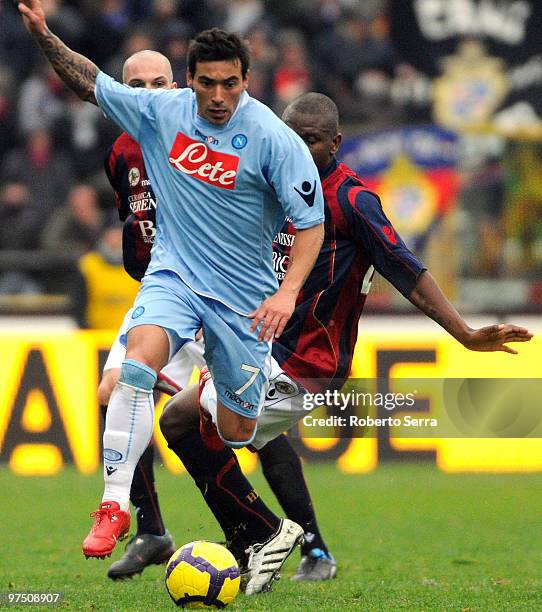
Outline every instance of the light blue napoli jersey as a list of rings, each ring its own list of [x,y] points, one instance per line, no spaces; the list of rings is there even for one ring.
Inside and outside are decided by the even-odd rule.
[[[272,240],[285,218],[289,217],[298,230],[321,224],[324,219],[322,190],[317,170],[304,142],[267,107],[244,93],[235,112],[226,125],[217,126],[208,122],[197,114],[195,95],[190,89],[148,90],[121,85],[105,74],[99,72],[96,84],[96,98],[104,113],[140,143],[147,171],[157,196],[157,231],[147,274],[160,270],[172,270],[198,294],[216,299],[242,314],[247,314],[278,289],[272,259]]]

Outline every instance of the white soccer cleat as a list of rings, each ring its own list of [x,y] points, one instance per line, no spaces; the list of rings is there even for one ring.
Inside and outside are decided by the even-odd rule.
[[[250,595],[271,590],[272,581],[278,577],[278,573],[288,557],[297,545],[303,543],[303,529],[296,523],[288,519],[282,519],[278,529],[267,541],[261,544],[255,544],[247,549],[248,558],[247,567],[247,577],[245,594]]]

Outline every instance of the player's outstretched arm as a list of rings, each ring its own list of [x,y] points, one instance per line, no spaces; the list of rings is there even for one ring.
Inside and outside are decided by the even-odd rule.
[[[409,297],[411,302],[440,325],[469,350],[486,352],[493,351],[502,351],[512,354],[517,354],[517,351],[506,345],[510,342],[527,342],[534,336],[525,328],[508,324],[493,325],[477,329],[470,328],[450,302],[446,298],[438,285],[429,272],[425,271],[420,274],[415,287]]]
[[[75,92],[82,100],[97,104],[94,92],[96,77],[99,71],[98,67],[85,57],[72,51],[56,36],[48,29],[42,5],[41,0],[22,0],[18,4],[18,9],[22,16],[26,28],[35,39],[59,76],[67,86]]]
[[[262,303],[258,309],[248,316],[254,320],[250,328],[254,331],[261,324],[259,335],[259,340],[269,341],[273,336],[279,338],[293,312],[298,294],[313,267],[321,248],[324,236],[324,225],[320,224],[303,230],[297,230],[295,240],[291,249],[287,272],[281,285],[277,292]]]

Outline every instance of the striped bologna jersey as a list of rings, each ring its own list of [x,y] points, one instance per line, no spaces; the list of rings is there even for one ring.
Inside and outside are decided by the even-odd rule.
[[[407,248],[383,212],[379,198],[365,188],[360,178],[344,164],[334,161],[321,177],[325,201],[325,235],[323,245],[315,265],[298,297],[294,313],[282,335],[273,344],[273,356],[288,375],[314,392],[329,388],[334,389],[342,386],[349,374],[358,330],[358,323],[375,269],[386,278],[406,297],[411,293],[424,266]],[[275,238],[273,246],[275,271],[279,281],[283,279],[288,263],[290,250],[295,237],[295,227],[288,220]]]
[[[124,222],[123,239],[123,257],[124,267],[128,274],[137,280],[141,280],[145,273],[150,260],[150,253],[156,231],[156,199],[146,172],[141,150],[139,144],[125,132],[111,146],[105,157],[105,170],[114,191],[120,219]]]

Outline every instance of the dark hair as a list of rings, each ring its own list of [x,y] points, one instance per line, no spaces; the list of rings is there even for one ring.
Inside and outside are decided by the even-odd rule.
[[[241,64],[241,73],[244,80],[249,69],[250,57],[248,46],[238,35],[224,31],[218,28],[213,28],[204,31],[197,35],[190,43],[187,56],[188,72],[194,77],[197,62],[226,61],[230,61],[239,60]]]
[[[316,116],[321,118],[325,123],[326,128],[334,135],[337,135],[339,124],[339,113],[336,105],[334,101],[324,94],[313,92],[309,92],[301,96],[290,103],[284,111],[282,118],[286,121],[291,114],[296,113]]]

